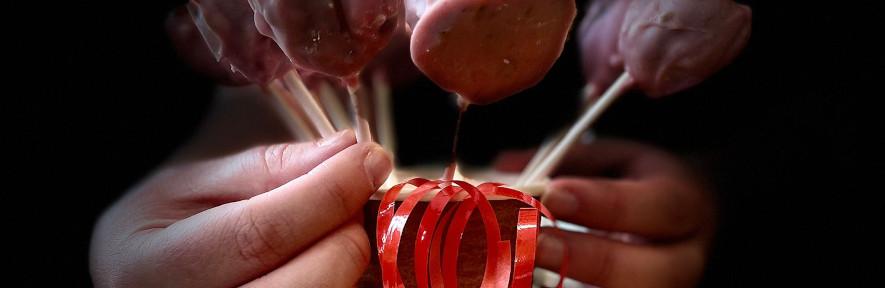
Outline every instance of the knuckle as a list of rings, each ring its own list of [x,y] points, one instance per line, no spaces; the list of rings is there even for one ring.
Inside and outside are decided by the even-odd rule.
[[[261,166],[266,177],[264,177],[265,181],[263,184],[263,191],[269,191],[277,188],[281,183],[280,178],[285,170],[286,164],[286,160],[292,152],[294,144],[286,143],[280,143],[256,148],[257,158],[262,160]]]
[[[332,215],[349,215],[348,211],[350,210],[348,198],[350,188],[341,181],[352,181],[349,179],[340,179],[327,182],[324,190],[329,204],[330,202],[330,208],[334,211],[330,211]]]
[[[355,231],[346,231],[340,234],[343,236],[338,239],[338,247],[341,247],[347,254],[349,259],[353,260],[353,263],[361,267],[369,263],[371,257],[368,239],[368,237],[362,230],[352,229]]]
[[[247,206],[240,210],[235,226],[236,246],[240,256],[245,260],[255,262],[264,265],[272,265],[285,258],[283,254],[278,249],[279,244],[285,242],[287,238],[285,224],[278,220],[272,220],[272,217],[262,216],[253,212]]]
[[[260,148],[262,153],[261,157],[264,161],[264,166],[269,175],[272,175],[279,171],[282,165],[282,152],[287,144],[275,144]]]

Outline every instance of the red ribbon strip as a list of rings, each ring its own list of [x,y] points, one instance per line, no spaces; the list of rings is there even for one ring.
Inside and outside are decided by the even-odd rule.
[[[528,195],[497,183],[485,183],[476,187],[464,181],[430,180],[416,178],[390,188],[381,201],[377,218],[376,240],[382,272],[382,282],[384,288],[400,288],[404,286],[398,267],[397,260],[399,246],[405,225],[418,202],[431,192],[437,193],[429,203],[419,225],[415,245],[415,275],[419,288],[435,287],[458,287],[457,271],[460,243],[473,210],[478,209],[485,229],[487,251],[485,268],[481,288],[531,287],[537,241],[539,212],[556,224],[556,220],[540,202]],[[497,218],[487,196],[498,196],[515,199],[534,208],[520,208],[515,241],[502,241]],[[395,201],[399,194],[408,184],[417,188],[396,208]],[[446,208],[460,192],[468,193],[467,197],[448,210]],[[566,267],[564,263],[560,270],[560,279],[557,287],[562,287]],[[511,246],[515,246],[515,252],[511,254]]]
[[[442,217],[439,225],[441,229],[437,229],[434,235],[434,237],[431,243],[431,254],[429,264],[430,268],[431,287],[435,288],[444,287],[444,279],[442,267],[442,250],[443,236],[452,219],[457,208],[453,208],[448,210]]]
[[[445,188],[432,199],[425,211],[418,229],[416,240],[414,258],[415,256],[415,267],[416,281],[419,287],[427,287],[428,275],[428,259],[431,245],[438,222],[440,216],[452,197],[463,189],[456,189],[453,185]]]
[[[532,283],[535,255],[537,242],[539,214],[537,209],[531,208],[523,208],[519,210],[516,237],[516,249],[514,262],[512,287],[530,287]]]

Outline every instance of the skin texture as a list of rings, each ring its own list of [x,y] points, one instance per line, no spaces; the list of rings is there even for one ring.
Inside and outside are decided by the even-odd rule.
[[[202,36],[205,43],[215,60],[228,65],[227,69],[242,76],[252,83],[265,84],[278,77],[292,68],[291,64],[273,40],[259,33],[253,24],[253,14],[246,0],[191,0],[186,7],[191,16],[193,23]]]
[[[651,97],[658,97],[675,93],[695,85],[699,83],[732,61],[745,46],[750,34],[752,13],[749,7],[735,3],[731,0],[633,0],[628,9],[620,34],[619,47],[629,73],[636,80],[638,87]]]
[[[578,36],[583,68],[587,83],[595,86],[598,91],[603,91],[609,87],[624,70],[624,63],[618,47],[620,31],[630,0],[598,0],[592,1],[579,27]]]
[[[289,59],[299,68],[338,77],[349,77],[358,73],[386,46],[393,35],[402,9],[402,1],[391,0],[248,0],[255,13],[254,18],[255,25],[261,33],[275,40]]]
[[[96,287],[230,287],[242,285],[253,287],[346,287],[355,285],[369,261],[370,250],[367,236],[356,218],[369,197],[386,178],[392,166],[389,155],[374,144],[356,144],[354,133],[346,131],[316,142],[298,143],[278,142],[279,124],[255,126],[276,121],[262,115],[272,115],[254,90],[250,95],[222,96],[201,132],[172,158],[131,190],[104,213],[96,225],[90,249],[90,270]],[[270,127],[273,133],[268,132],[254,127]]]
[[[690,169],[678,159],[660,150],[629,141],[600,139],[592,144],[576,146],[572,149],[550,184],[542,201],[557,218],[600,231],[617,233],[576,233],[568,232],[561,235],[545,229],[540,236],[536,262],[538,266],[557,272],[562,262],[563,247],[569,248],[568,277],[600,287],[693,287],[701,277],[714,231],[714,206],[707,188]],[[526,164],[533,152],[504,153],[497,164],[500,170],[517,171]]]
[[[439,0],[428,7],[419,1],[407,1],[407,22],[414,22],[411,43],[412,60],[420,70],[443,89],[460,94],[464,99],[473,104],[487,104],[498,101],[537,84],[560,56],[567,36],[576,13],[574,0],[537,1],[533,0],[478,1],[474,0]]]

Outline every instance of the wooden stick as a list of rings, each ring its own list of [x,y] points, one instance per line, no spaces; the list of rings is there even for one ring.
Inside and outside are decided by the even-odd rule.
[[[272,105],[284,122],[295,140],[310,141],[314,141],[317,137],[316,133],[309,127],[298,108],[296,104],[291,102],[291,96],[287,95],[288,92],[279,80],[275,80],[264,89],[266,93],[271,95],[276,101],[276,105]]]
[[[557,144],[560,142],[564,135],[564,131],[555,134],[551,137],[547,138],[536,152],[523,170],[518,179],[515,183],[517,187],[526,186],[528,177],[531,172],[536,170],[538,165],[546,158],[555,146]]]
[[[327,117],[311,93],[304,84],[300,75],[294,69],[283,76],[284,81],[291,90],[291,94],[304,111],[307,117],[314,126],[321,136],[325,138],[334,134],[336,130]]]
[[[383,72],[376,72],[373,76],[373,82],[375,106],[375,114],[376,132],[382,146],[393,154],[396,150],[396,145],[395,132],[391,99],[391,90],[387,79]]]
[[[360,101],[357,95],[357,91],[361,88],[358,81],[345,81],[349,95],[350,102],[355,121],[355,130],[358,143],[368,143],[373,141],[370,127],[368,122],[361,113],[360,105]]]
[[[566,135],[545,158],[538,167],[527,176],[526,183],[532,183],[538,181],[542,178],[548,176],[561,161],[569,149],[579,138],[582,133],[593,124],[598,117],[619,97],[634,85],[634,79],[625,71],[617,80],[593,105],[586,110],[576,123],[571,126]]]
[[[523,186],[528,185],[528,176],[532,173],[534,173],[537,168],[541,163],[543,159],[547,158],[553,147],[559,143],[565,135],[565,131],[560,131],[553,136],[545,140],[542,145],[524,169],[516,182],[518,186]],[[589,83],[587,83],[582,91],[582,106],[584,110],[589,109],[593,104],[597,102],[598,90],[596,85]]]
[[[374,119],[375,119],[373,106],[374,104],[371,93],[367,93],[367,91],[357,90],[356,93],[358,97],[359,102],[358,103],[360,110],[360,114],[366,121],[371,129],[369,130],[372,137],[373,141],[378,137],[377,131],[374,130],[377,124]],[[361,80],[358,87],[361,89],[366,86]]]
[[[350,129],[352,125],[345,108],[339,99],[337,91],[327,82],[323,81],[320,86],[319,89],[320,100],[335,127],[339,130]]]

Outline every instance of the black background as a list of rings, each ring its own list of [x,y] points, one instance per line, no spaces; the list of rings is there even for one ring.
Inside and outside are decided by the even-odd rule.
[[[720,199],[720,229],[702,286],[707,287],[784,286],[823,284],[854,287],[880,282],[872,277],[883,265],[868,263],[879,258],[877,243],[868,233],[882,228],[879,178],[869,173],[881,171],[871,152],[882,145],[882,120],[862,121],[862,109],[883,93],[864,87],[877,87],[883,75],[882,50],[873,43],[884,35],[875,11],[883,11],[881,1],[854,2],[841,6],[795,1],[741,1],[754,7],[754,32],[748,48],[736,62],[696,88],[662,100],[652,100],[635,93],[616,104],[596,126],[599,133],[649,142],[690,158],[712,176]],[[15,64],[2,112],[14,134],[3,134],[8,183],[3,197],[11,229],[3,234],[16,272],[10,279],[35,285],[90,286],[87,257],[91,228],[99,213],[192,134],[211,101],[212,83],[191,72],[175,55],[162,29],[166,13],[182,1],[97,2],[9,4],[11,30],[4,45],[17,51],[9,54]],[[561,60],[540,86],[495,105],[473,109],[466,115],[461,147],[461,159],[475,165],[489,161],[498,150],[536,146],[548,132],[573,120],[581,78],[574,43],[570,42]],[[448,152],[455,113],[446,95],[424,79],[396,94],[396,119],[401,140],[399,158],[405,164],[444,160]],[[421,105],[439,108],[437,112],[419,113],[412,108]]]

